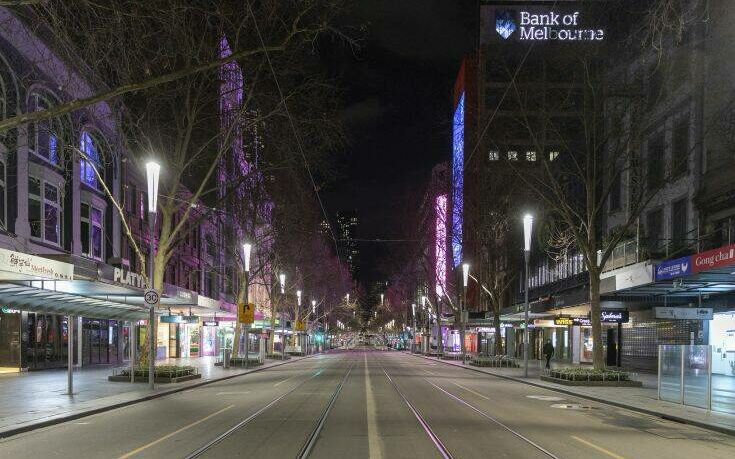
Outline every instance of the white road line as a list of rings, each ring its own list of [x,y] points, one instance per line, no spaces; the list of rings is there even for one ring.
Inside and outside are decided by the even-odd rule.
[[[278,382],[274,384],[274,387],[278,387],[281,384],[297,377],[298,376],[300,376],[297,374],[293,376]]]
[[[490,398],[482,394],[464,386],[458,383],[454,382],[451,382],[455,385],[465,390],[486,400],[490,400]]]
[[[368,441],[369,453],[369,458],[374,459],[380,459],[383,457],[380,439],[378,432],[378,427],[376,417],[376,405],[374,396],[371,385],[367,361],[367,354],[364,352],[365,382],[366,400],[367,422]]]
[[[249,391],[239,391],[237,392],[220,392],[216,393],[217,396],[224,395],[235,395],[248,394],[251,392]]]

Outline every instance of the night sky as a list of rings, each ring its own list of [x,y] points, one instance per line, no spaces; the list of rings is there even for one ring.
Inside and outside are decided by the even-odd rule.
[[[322,194],[332,219],[338,210],[357,210],[360,222],[357,237],[368,239],[405,237],[407,223],[401,218],[408,206],[418,206],[421,192],[426,185],[432,166],[450,157],[452,87],[462,56],[471,48],[475,5],[474,0],[372,0],[357,1],[343,24],[350,26],[364,25],[359,49],[353,50],[346,46],[329,46],[322,50],[324,59],[343,93],[345,106],[344,115],[349,142],[340,161],[340,176]],[[360,243],[361,273],[358,280],[366,287],[374,281],[386,279],[385,264],[391,248],[388,244]]]

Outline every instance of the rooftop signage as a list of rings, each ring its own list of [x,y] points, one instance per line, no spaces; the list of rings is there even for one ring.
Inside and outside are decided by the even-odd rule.
[[[145,282],[143,276],[134,272],[117,267],[113,267],[113,282],[127,286],[142,289],[145,287]]]
[[[591,41],[602,41],[605,37],[604,29],[585,26],[581,25],[582,14],[578,11],[570,12],[546,11],[542,12],[510,9],[497,9],[495,13],[495,30],[505,41],[515,36],[520,41],[551,41],[568,42]]]
[[[0,249],[0,280],[22,280],[37,279],[60,280],[73,280],[74,270],[74,265],[46,258],[4,249]]]

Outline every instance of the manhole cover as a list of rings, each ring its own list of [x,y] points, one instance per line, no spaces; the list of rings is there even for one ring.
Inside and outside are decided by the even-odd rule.
[[[582,405],[581,404],[563,403],[559,403],[561,404],[552,404],[551,407],[554,408],[562,409],[579,410],[589,410],[594,409],[594,407]]]
[[[545,401],[560,401],[565,400],[561,397],[556,396],[536,395],[527,395],[526,397],[528,398],[540,400]]]

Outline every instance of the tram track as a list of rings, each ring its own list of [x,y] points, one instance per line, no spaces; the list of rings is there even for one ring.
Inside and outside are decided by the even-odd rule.
[[[322,369],[311,376],[305,379],[295,386],[272,400],[227,430],[184,457],[188,459],[198,458],[213,450],[216,446],[233,435],[240,431],[249,424],[290,395],[294,394],[308,382],[322,374],[324,369]],[[307,458],[317,441],[320,433],[329,414],[334,404],[350,374],[355,364],[353,360],[344,376],[343,376],[330,397],[328,402],[317,421],[302,445],[297,456],[299,458]],[[343,363],[350,359],[346,357],[338,362]]]
[[[431,381],[426,377],[421,378],[432,387],[449,398],[463,405],[473,411],[484,419],[496,426],[500,427],[513,435],[520,440],[547,456],[553,459],[560,459],[554,454],[527,437],[460,397],[449,392]],[[445,459],[453,457],[451,452],[438,435],[431,427],[426,419],[421,414],[414,404],[410,402],[400,389],[398,385],[385,369],[383,365],[379,362],[381,369],[393,387],[410,410],[414,415],[439,452]]]

